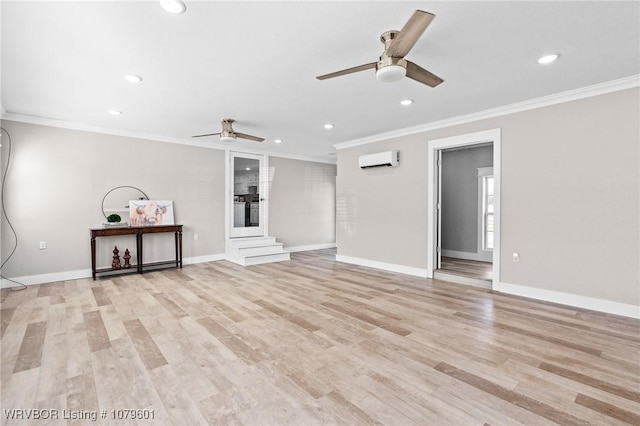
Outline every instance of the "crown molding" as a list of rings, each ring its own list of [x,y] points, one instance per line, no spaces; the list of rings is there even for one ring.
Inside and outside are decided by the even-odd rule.
[[[195,140],[180,138],[176,138],[146,133],[107,128],[47,118],[13,113],[1,111],[0,119],[4,120],[52,127],[73,130],[116,136],[170,143],[210,149],[227,150],[229,149],[296,160],[332,164],[336,163],[335,159],[331,160],[307,156],[234,146],[229,144],[224,144],[218,141],[212,141],[206,142],[199,140]]]
[[[394,138],[412,135],[419,133],[501,116],[563,103],[633,88],[640,87],[640,74],[629,77],[550,95],[465,115],[388,132],[378,134],[339,143],[333,146],[338,150],[359,146]]]

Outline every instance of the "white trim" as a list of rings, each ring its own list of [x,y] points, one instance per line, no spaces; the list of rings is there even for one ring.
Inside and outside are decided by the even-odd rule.
[[[231,159],[230,155],[230,151],[228,148],[225,152],[225,196],[224,200],[225,204],[225,211],[224,215],[225,219],[225,241],[228,241],[230,237],[230,224],[233,220],[233,216],[231,212],[231,200],[233,195],[231,187],[232,181],[230,177]]]
[[[264,232],[263,236],[269,236],[269,223],[270,199],[272,183],[272,176],[270,166],[270,155],[264,155],[260,172],[259,181],[262,201],[260,203],[260,218],[263,222],[262,225]]]
[[[489,176],[493,178],[493,166],[489,167],[481,167],[477,169],[478,212],[477,221],[477,245],[476,250],[478,255],[485,261],[491,261],[492,257],[492,249],[485,249],[485,239],[486,235],[485,230],[485,185],[485,178]]]
[[[309,245],[301,246],[283,247],[284,250],[286,250],[290,252],[295,252],[308,251],[325,249],[336,248],[336,243],[325,243],[321,244]]]
[[[92,278],[91,269],[67,271],[43,274],[18,277],[7,279],[2,279],[0,287],[4,288],[19,286],[15,282],[26,285],[33,285],[56,282],[88,278]]]
[[[337,164],[335,159],[330,160],[322,158],[271,151],[240,147],[232,147],[228,144],[215,139],[201,139],[179,138],[159,135],[141,132],[136,132],[89,125],[41,117],[18,114],[3,111],[0,115],[0,119],[4,120],[51,127],[124,137],[191,146],[210,149],[226,150],[238,148],[245,152],[297,160],[323,163],[330,164]]]
[[[0,280],[0,288],[19,287],[18,283],[26,285],[34,285],[80,279],[91,278],[92,274],[90,269],[85,269],[81,270],[67,271],[18,277],[8,279],[4,278]],[[202,263],[225,260],[226,254],[218,254],[183,258],[183,265]]]
[[[442,249],[441,251],[441,255],[446,257],[450,257],[459,259],[476,261],[487,262],[492,262],[492,256],[491,252],[481,253],[465,252],[452,250]]]
[[[226,221],[225,232],[225,236],[227,240],[231,238],[256,237],[269,236],[268,221],[270,177],[269,162],[269,156],[261,153],[257,154],[241,151],[228,149],[225,153],[226,164],[225,191],[226,195],[225,206],[225,217]],[[260,211],[259,226],[255,227],[235,227],[234,220],[234,215],[231,209],[233,205],[233,199],[235,191],[235,174],[232,159],[237,157],[251,159],[259,161],[258,193],[263,201],[260,201]]]
[[[334,147],[338,150],[363,145],[380,141],[453,126],[539,108],[577,100],[600,95],[633,88],[640,86],[640,74],[624,78],[542,97],[469,114],[397,130],[334,144]]]
[[[494,196],[494,246],[492,254],[493,272],[493,284],[499,282],[500,276],[500,229],[501,219],[500,212],[501,184],[501,128],[487,130],[428,141],[428,161],[427,165],[429,169],[427,187],[428,200],[427,219],[427,234],[428,238],[427,251],[427,277],[433,278],[433,272],[437,264],[436,251],[437,218],[435,213],[438,193],[436,189],[437,179],[437,169],[436,162],[439,151],[445,149],[493,142]]]
[[[628,304],[584,296],[549,290],[507,283],[496,282],[493,288],[496,291],[519,296],[566,305],[579,308],[586,309],[628,317],[640,319],[640,306]]]
[[[346,263],[378,269],[379,269],[391,272],[399,273],[426,278],[427,276],[427,269],[412,267],[408,266],[375,261],[367,259],[353,257],[341,255],[336,255],[336,261]]]

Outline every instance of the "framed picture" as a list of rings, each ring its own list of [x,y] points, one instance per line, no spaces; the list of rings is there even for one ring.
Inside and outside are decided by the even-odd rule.
[[[129,206],[130,220],[131,226],[151,226],[174,225],[174,219],[173,202],[170,200],[129,200]]]

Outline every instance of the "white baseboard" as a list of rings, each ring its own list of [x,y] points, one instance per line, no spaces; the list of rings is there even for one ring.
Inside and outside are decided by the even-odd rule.
[[[83,270],[68,271],[53,273],[17,277],[13,277],[9,279],[3,278],[0,287],[3,288],[16,287],[20,284],[27,285],[33,285],[70,280],[81,279],[91,277],[91,269],[85,269]]]
[[[486,254],[481,253],[465,252],[450,250],[442,249],[442,256],[455,258],[460,259],[477,261],[488,262],[492,262],[493,258],[493,253],[489,252]]]
[[[640,306],[611,301],[550,290],[536,288],[519,285],[504,283],[495,283],[493,290],[504,293],[526,297],[586,309],[607,313],[638,319],[640,319]]]
[[[307,251],[334,248],[336,247],[336,243],[324,243],[322,244],[308,245],[302,246],[298,246],[284,247],[284,250],[291,252]]]
[[[18,283],[26,285],[35,285],[47,283],[78,279],[91,278],[91,269],[85,269],[83,270],[67,271],[55,273],[43,274],[19,277],[15,277],[8,279],[3,278],[0,282],[0,288],[7,288],[20,286]],[[195,257],[183,258],[183,265],[202,263],[223,260],[226,258],[226,254],[217,254],[215,255],[199,256]]]
[[[341,255],[336,255],[336,261],[347,263],[393,272],[416,276],[426,278],[427,276],[427,269],[412,267],[408,266],[375,261],[367,259],[353,257]]]

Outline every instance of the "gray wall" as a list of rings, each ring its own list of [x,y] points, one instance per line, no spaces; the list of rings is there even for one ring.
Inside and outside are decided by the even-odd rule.
[[[426,269],[427,265],[427,216],[427,141],[501,127],[501,282],[636,305],[640,305],[640,190],[639,167],[640,90],[635,88],[574,101],[339,150],[338,154],[337,205],[337,242],[339,255]],[[401,164],[399,168],[364,171],[357,167],[358,155],[398,148],[401,152]],[[512,263],[512,252],[520,253],[520,263]]]
[[[478,245],[478,167],[491,167],[493,163],[493,149],[490,145],[470,148],[448,150],[442,151],[442,226],[442,249],[477,254]]]
[[[89,228],[100,227],[103,221],[101,202],[108,190],[121,185],[130,185],[142,189],[150,198],[174,200],[175,222],[184,225],[184,257],[194,259],[223,255],[225,251],[225,152],[220,150],[15,122],[3,120],[2,124],[12,135],[12,156],[4,195],[6,211],[18,234],[18,246],[15,254],[2,270],[3,276],[18,277],[90,270]],[[145,236],[145,261],[170,259],[173,255],[171,235]],[[118,246],[122,254],[126,247],[135,252],[135,241],[129,237],[98,238],[98,266],[110,266],[114,244]],[[276,185],[276,199],[270,203],[274,211],[272,218],[287,223],[287,214],[294,223],[298,218],[294,212],[279,205],[286,197],[280,196]],[[2,227],[2,248],[3,260],[12,251],[14,241],[3,214]],[[298,238],[306,244],[324,243],[327,239],[312,233]],[[304,181],[304,167],[313,163],[299,162],[303,165],[288,174],[291,179]],[[3,134],[2,173],[5,168],[8,142]],[[40,240],[47,242],[47,250],[38,250]],[[161,238],[169,238],[168,243],[154,243]],[[295,165],[298,160],[287,160],[287,164]],[[295,232],[305,232],[306,228],[298,227]],[[326,220],[333,220],[333,213]]]
[[[270,157],[269,164],[271,180],[269,218],[269,233],[277,237],[284,247],[301,247],[313,245],[335,244],[335,187],[336,165],[294,160],[276,157]]]
[[[414,267],[426,267],[427,234],[427,198],[425,192],[428,170],[426,166],[427,146],[423,136],[411,135],[398,140],[394,139],[338,151],[336,197],[337,254],[375,261]],[[359,155],[375,153],[395,149],[400,149],[400,166],[394,168],[388,167],[360,169],[358,163]]]

